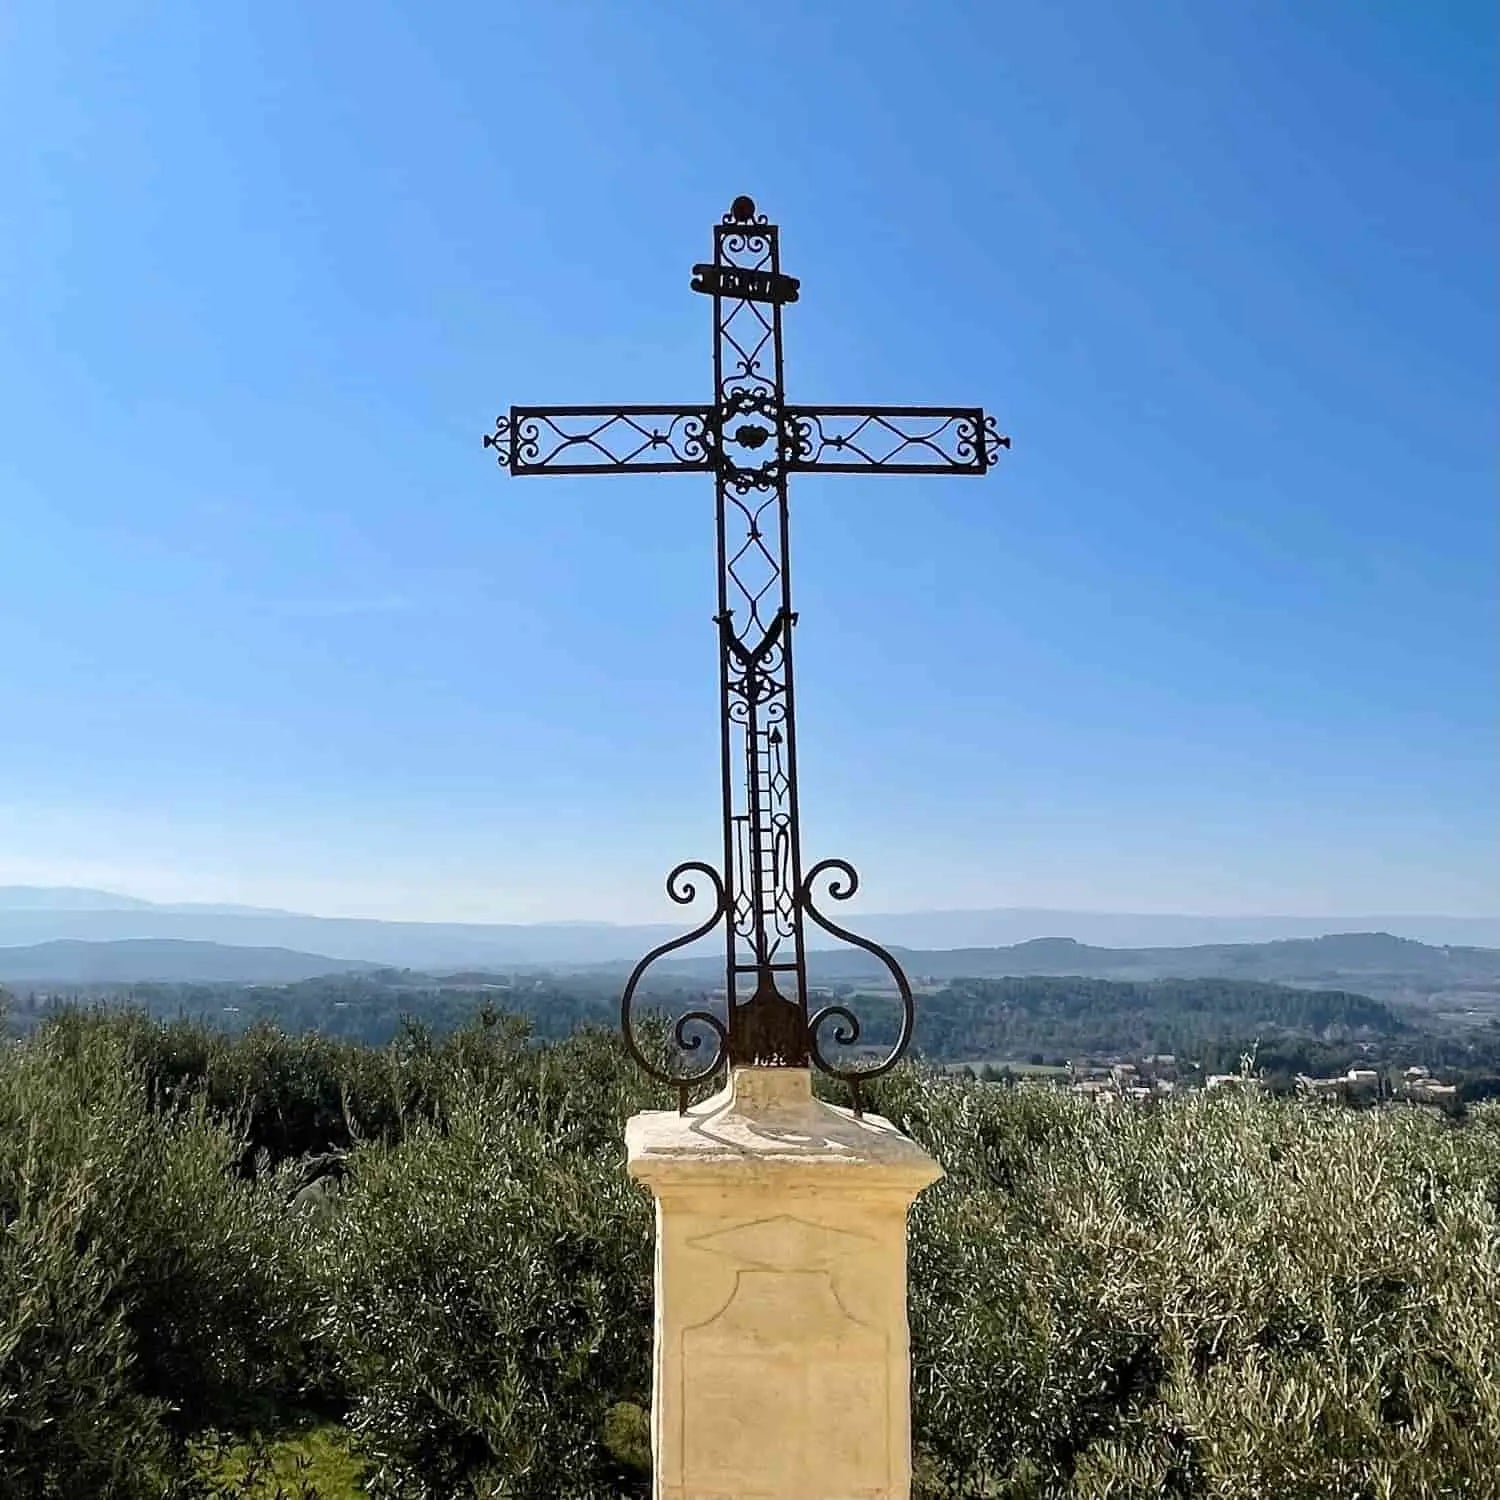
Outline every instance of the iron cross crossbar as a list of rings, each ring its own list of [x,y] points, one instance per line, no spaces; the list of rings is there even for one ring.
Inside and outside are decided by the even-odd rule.
[[[696,927],[647,953],[629,977],[620,1005],[627,1048],[649,1074],[676,1087],[683,1110],[691,1090],[728,1064],[815,1066],[849,1083],[861,1108],[860,1084],[891,1069],[910,1043],[914,1014],[910,984],[895,959],[880,946],[832,921],[818,907],[814,887],[821,880],[833,901],[854,896],[859,878],[848,861],[826,858],[804,872],[800,847],[789,562],[787,480],[794,473],[984,474],[1010,444],[980,407],[811,407],[784,401],[781,309],[798,298],[800,284],[781,270],[778,229],[741,196],[714,229],[714,260],[693,267],[692,289],[712,297],[714,325],[713,401],[705,405],[513,406],[483,439],[512,475],[712,473],[716,484],[723,865],[686,861],[667,876],[667,894],[681,906],[696,901],[700,876],[713,907]],[[873,1055],[825,1053],[823,1032],[844,1049],[859,1044],[861,1022],[848,1006],[832,1002],[810,1012],[805,943],[805,921],[872,954],[888,970],[901,1000],[901,1017],[894,1043]],[[724,923],[727,970],[723,1012],[696,1008],[677,1018],[661,1056],[648,1057],[637,1036],[633,1008],[640,979],[657,959],[706,937]]]

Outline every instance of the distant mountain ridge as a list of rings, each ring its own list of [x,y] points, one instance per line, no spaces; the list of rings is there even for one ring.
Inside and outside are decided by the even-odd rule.
[[[282,917],[297,915],[286,910],[231,903],[161,903],[106,890],[83,887],[46,887],[23,885],[0,886],[0,912],[9,911],[39,912],[60,911],[89,912],[118,911]]]
[[[1500,950],[1476,947],[1433,947],[1381,932],[1266,943],[1143,949],[1101,949],[1066,939],[1039,939],[1008,947],[927,950],[893,947],[892,951],[914,983],[944,983],[957,979],[1056,977],[1149,983],[1160,980],[1224,979],[1307,989],[1350,989],[1388,1002],[1439,1003],[1460,1011],[1470,1004],[1500,1013]],[[580,964],[532,962],[422,965],[371,961],[272,946],[249,946],[174,939],[131,939],[96,942],[67,939],[0,949],[0,983],[102,984],[149,981],[284,984],[331,974],[394,968],[451,977],[454,968],[471,970],[474,978],[520,969],[545,970],[613,979],[625,973],[625,960]],[[860,949],[815,950],[808,955],[809,978],[817,984],[868,983],[886,978],[882,965]],[[660,967],[663,978],[712,987],[722,984],[722,955],[703,951],[693,956],[666,960]]]
[[[1480,946],[1430,945],[1384,932],[1345,932],[1259,943],[1194,945],[1185,947],[1103,948],[1079,943],[1071,939],[1036,939],[1006,948],[949,950],[931,954],[913,954],[913,959],[932,958],[942,967],[972,963],[987,954],[989,963],[1003,963],[1011,973],[1038,974],[1065,971],[1113,977],[1146,978],[1149,970],[1193,965],[1195,977],[1262,978],[1274,972],[1291,974],[1420,972],[1435,978],[1488,980],[1500,974],[1500,950]],[[1131,971],[1114,977],[1104,971]]]
[[[377,965],[276,948],[237,947],[187,941],[140,939],[98,943],[61,940],[23,947],[0,948],[0,984],[79,985],[160,982],[207,983],[288,984],[341,972],[371,972]]]
[[[151,938],[285,949],[418,969],[628,962],[683,929],[677,924],[542,923],[522,924],[404,922],[320,917],[271,909],[191,904],[161,905],[104,890],[0,886],[0,945],[30,945],[62,939],[93,942]],[[884,943],[915,950],[993,949],[1057,936],[1108,949],[1168,948],[1318,937],[1331,932],[1382,931],[1413,940],[1500,947],[1500,918],[1394,917],[1331,918],[1273,917],[1219,918],[999,909],[990,911],[854,915],[859,930]],[[716,945],[710,940],[695,951],[711,955]]]
[[[1446,991],[1500,991],[1500,949],[1474,946],[1433,946],[1381,932],[1345,933],[1251,944],[1217,944],[1170,948],[1100,948],[1065,939],[1040,939],[1004,948],[935,951],[899,950],[897,956],[911,974],[932,979],[1050,976],[1086,977],[1135,982],[1182,978],[1243,980],[1305,988],[1351,988],[1386,999],[1420,999]],[[836,968],[874,974],[876,966],[865,954],[842,960],[831,954],[809,955],[809,970],[815,976],[831,975]]]
[[[143,899],[91,888],[71,887],[0,886],[0,911],[79,911],[125,909],[130,910],[149,910],[156,904]]]

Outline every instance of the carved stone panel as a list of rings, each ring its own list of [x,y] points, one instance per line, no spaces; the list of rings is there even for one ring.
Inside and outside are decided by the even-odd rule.
[[[882,1500],[889,1492],[889,1354],[886,1335],[857,1321],[839,1302],[828,1270],[741,1270],[728,1303],[712,1319],[683,1331],[680,1371],[685,1471],[697,1493],[711,1493],[718,1484],[733,1500],[762,1500],[743,1490],[744,1477],[764,1469],[766,1444],[775,1443],[781,1473],[774,1500]]]

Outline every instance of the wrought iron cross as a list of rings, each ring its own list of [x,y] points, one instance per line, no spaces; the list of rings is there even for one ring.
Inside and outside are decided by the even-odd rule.
[[[814,886],[825,880],[828,898],[845,901],[857,891],[858,875],[847,861],[826,858],[804,872],[800,845],[792,644],[793,612],[788,567],[788,479],[793,473],[984,474],[1010,444],[980,407],[810,407],[786,403],[783,385],[782,308],[798,299],[799,283],[781,270],[778,229],[741,196],[714,229],[714,259],[693,268],[692,289],[713,298],[714,398],[707,405],[512,407],[484,440],[513,475],[710,472],[716,484],[723,864],[687,861],[668,874],[667,894],[681,906],[697,900],[696,875],[706,882],[714,907],[696,927],[647,953],[630,975],[620,1003],[622,1030],[629,1049],[646,1072],[676,1087],[683,1110],[691,1090],[729,1064],[813,1066],[850,1084],[859,1110],[861,1083],[891,1069],[910,1043],[914,1014],[910,982],[889,952],[829,919],[816,905]],[[824,1028],[842,1048],[859,1043],[860,1021],[846,1005],[832,1003],[810,1012],[805,943],[805,921],[872,954],[888,968],[901,998],[901,1022],[893,1047],[845,1067],[822,1050]],[[708,935],[723,922],[726,946],[725,1013],[696,1008],[677,1018],[670,1034],[678,1055],[661,1063],[645,1055],[636,1036],[632,1009],[641,977],[655,961]],[[707,1061],[695,1063],[706,1036],[715,1039]]]

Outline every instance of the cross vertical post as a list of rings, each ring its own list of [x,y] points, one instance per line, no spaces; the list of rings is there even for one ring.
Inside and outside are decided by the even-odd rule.
[[[695,269],[694,289],[712,296],[714,331],[714,399],[721,460],[716,472],[722,750],[724,763],[724,867],[730,902],[726,925],[728,1059],[761,1065],[806,1066],[809,1054],[796,758],[786,472],[780,460],[785,434],[781,307],[797,297],[797,284],[780,272],[779,231],[742,199],[715,229],[715,261]]]
[[[804,871],[800,837],[789,540],[788,476],[808,472],[984,475],[1009,443],[980,407],[790,406],[785,399],[781,312],[799,297],[799,283],[781,270],[779,229],[742,196],[714,227],[714,259],[693,267],[692,289],[712,298],[714,334],[712,400],[704,405],[512,407],[483,441],[512,474],[711,472],[715,478],[722,801],[722,864],[688,860],[668,874],[667,893],[679,905],[694,903],[702,880],[714,907],[693,929],[653,949],[635,966],[622,994],[621,1023],[626,1045],[647,1073],[675,1087],[684,1112],[691,1090],[729,1066],[817,1068],[850,1084],[858,1113],[862,1083],[891,1069],[909,1045],[915,1015],[910,983],[891,953],[831,920],[818,906],[817,882],[835,902],[855,895],[859,876],[844,859],[824,859]],[[897,1037],[874,1056],[850,1062],[825,1053],[825,1032],[840,1048],[858,1045],[862,1023],[849,1007],[835,1002],[811,1011],[806,950],[807,922],[871,954],[886,967],[901,1001]],[[722,922],[725,930],[724,1009],[689,1009],[669,1030],[673,1058],[648,1058],[635,1035],[634,1002],[642,977],[658,959],[708,936]]]

